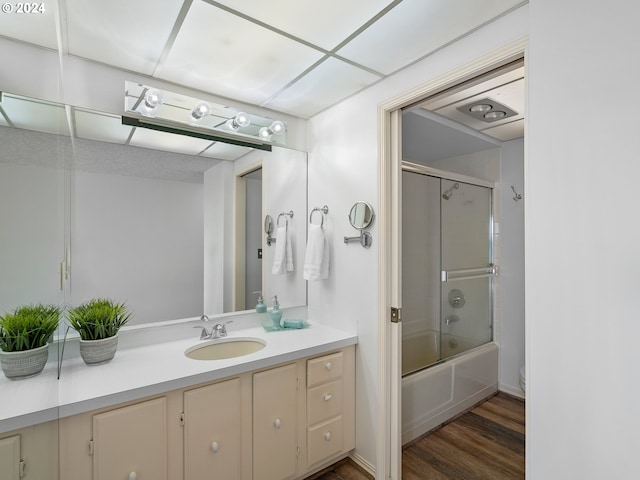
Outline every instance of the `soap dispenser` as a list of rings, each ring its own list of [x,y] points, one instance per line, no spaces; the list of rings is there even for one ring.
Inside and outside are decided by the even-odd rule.
[[[260,294],[259,295],[255,309],[257,313],[263,313],[267,312],[267,306],[264,302],[262,294],[262,292],[258,291],[252,293],[256,294]]]
[[[270,315],[273,325],[274,329],[279,329],[280,327],[280,323],[282,316],[282,311],[280,310],[278,301],[277,296],[273,296],[273,306],[271,310]]]

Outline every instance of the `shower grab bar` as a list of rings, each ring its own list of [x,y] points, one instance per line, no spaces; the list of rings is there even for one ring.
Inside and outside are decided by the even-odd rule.
[[[451,270],[447,271],[445,270],[441,271],[441,281],[443,282],[480,278],[488,276],[494,276],[498,275],[498,267],[492,264],[488,265],[490,266],[470,269]]]

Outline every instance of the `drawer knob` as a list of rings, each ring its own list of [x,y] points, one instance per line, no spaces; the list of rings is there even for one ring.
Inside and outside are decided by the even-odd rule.
[[[327,362],[325,366],[325,368],[327,371],[331,371],[332,369],[332,364],[331,362]]]
[[[331,432],[326,432],[324,436],[324,437],[326,441],[330,441],[331,439]]]
[[[274,423],[274,427],[277,429],[279,429],[281,426],[281,421],[280,419],[276,419]]]
[[[328,401],[332,399],[332,394],[325,394],[323,398],[325,400],[323,401]]]
[[[218,442],[214,441],[211,445],[211,449],[213,453],[217,453],[219,450],[219,446]]]
[[[131,472],[128,477],[128,480],[137,480],[137,475],[135,471],[133,472]]]

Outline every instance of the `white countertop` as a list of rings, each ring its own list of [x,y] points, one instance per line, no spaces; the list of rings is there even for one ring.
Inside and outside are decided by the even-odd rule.
[[[238,330],[228,326],[228,338],[246,337],[261,338],[267,345],[260,351],[239,357],[220,360],[193,360],[183,355],[186,349],[201,342],[198,338],[198,332],[190,327],[203,323],[190,322],[164,329],[164,335],[152,334],[146,335],[143,329],[136,331],[137,341],[121,339],[115,358],[109,363],[88,367],[79,356],[65,353],[60,379],[56,380],[57,368],[55,354],[50,353],[50,361],[40,375],[25,380],[10,381],[3,377],[0,381],[0,433],[84,412],[235,375],[318,354],[357,343],[357,335],[314,323],[304,329],[267,332],[260,326],[238,325]],[[146,336],[149,342],[139,341]]]

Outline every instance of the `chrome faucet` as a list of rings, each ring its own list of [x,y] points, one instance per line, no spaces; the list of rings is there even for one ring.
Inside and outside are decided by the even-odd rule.
[[[195,326],[192,328],[201,328],[200,340],[215,339],[226,337],[228,334],[226,330],[226,324],[234,322],[232,320],[222,323],[218,323],[212,327],[210,332],[203,326]],[[207,316],[203,315],[200,320],[206,321],[209,320]]]

